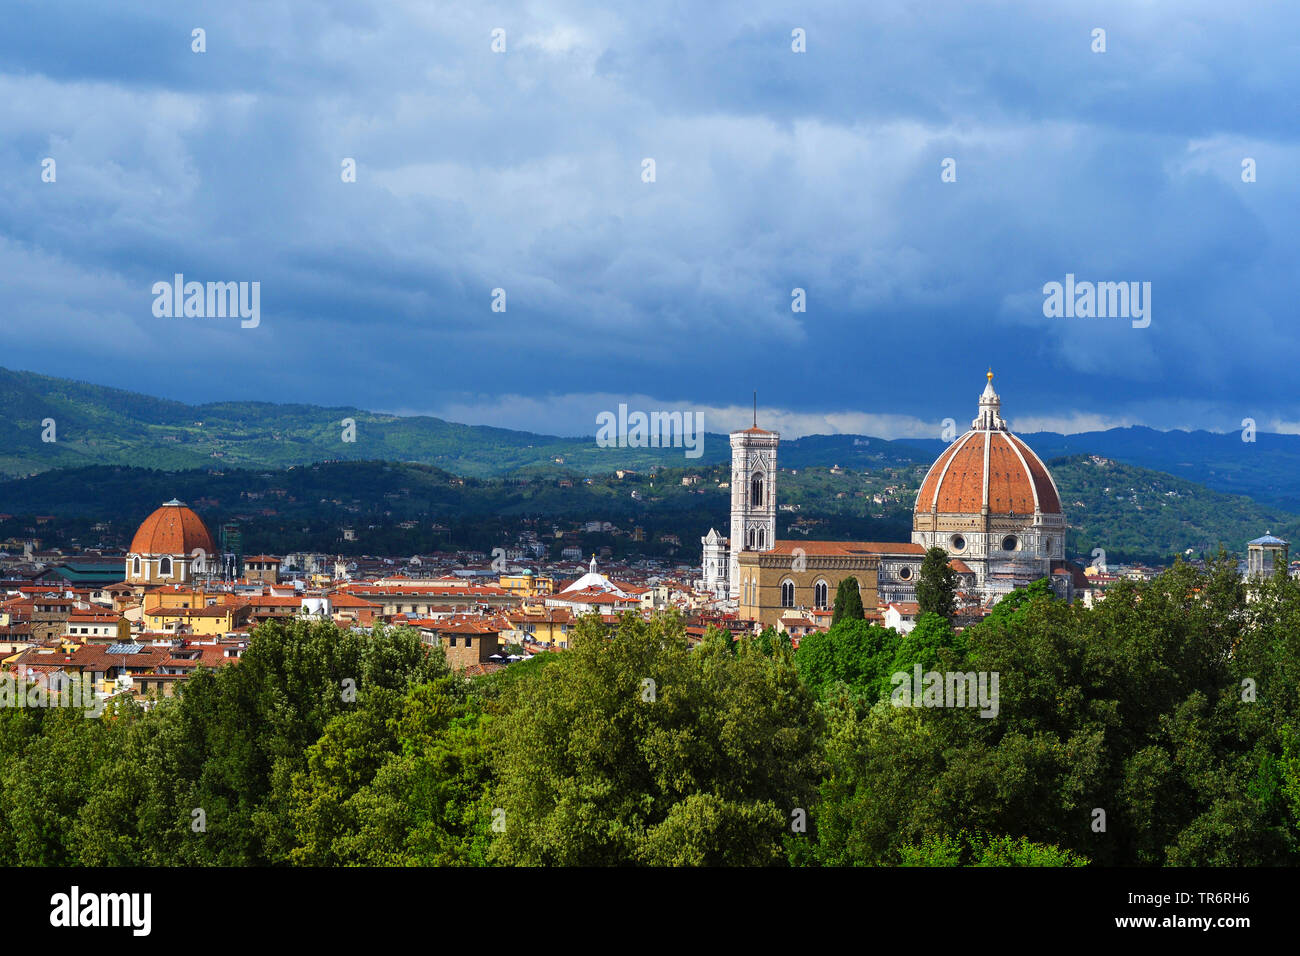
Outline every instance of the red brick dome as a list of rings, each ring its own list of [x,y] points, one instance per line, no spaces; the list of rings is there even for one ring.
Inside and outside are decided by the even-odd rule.
[[[143,555],[190,555],[196,549],[202,549],[207,556],[214,556],[217,550],[210,533],[203,522],[195,512],[174,498],[156,510],[142,523],[132,540],[129,553]]]
[[[936,461],[923,481],[916,503],[916,512],[937,512],[941,514],[982,514],[986,505],[990,515],[1062,514],[1058,492],[1048,471],[1036,454],[1019,438],[1002,429],[973,429],[954,442]]]

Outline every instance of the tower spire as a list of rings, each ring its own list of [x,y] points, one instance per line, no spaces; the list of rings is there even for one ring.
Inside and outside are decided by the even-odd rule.
[[[972,429],[1004,429],[1006,425],[1000,414],[1000,398],[994,390],[992,384],[993,374],[990,366],[987,375],[987,382],[979,401],[979,414],[972,423]]]
[[[756,408],[757,404],[756,399],[756,390],[754,390],[753,397],[753,427],[757,428],[756,412]]]

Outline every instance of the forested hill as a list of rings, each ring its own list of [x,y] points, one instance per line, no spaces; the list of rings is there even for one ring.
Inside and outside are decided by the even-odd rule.
[[[601,474],[625,467],[644,471],[655,465],[710,464],[730,460],[729,436],[706,432],[700,457],[686,460],[683,448],[598,447],[595,442],[595,412],[591,436],[566,438],[485,426],[463,425],[428,416],[395,416],[353,408],[262,402],[230,402],[190,405],[111,388],[0,368],[0,474],[14,476],[98,464],[138,466],[172,471],[215,467],[277,468],[333,460],[400,461],[433,465],[459,475],[485,477],[525,470]],[[847,436],[816,436],[782,443],[782,458],[797,467],[809,464],[833,465],[842,447],[854,461],[875,466],[927,461],[930,454],[908,443]],[[355,422],[354,441],[345,441],[344,418]],[[53,442],[49,438],[48,419],[54,422]]]
[[[595,412],[591,435],[567,438],[484,426],[462,425],[427,416],[393,416],[353,408],[259,402],[229,402],[192,405],[65,379],[0,369],[0,475],[15,476],[90,465],[127,465],[172,471],[215,468],[275,469],[324,461],[398,461],[432,465],[458,475],[482,478],[514,474],[598,476],[628,467],[645,473],[651,466],[700,468],[730,460],[728,436],[706,431],[701,458],[685,459],[683,449],[606,448],[595,445]],[[1162,432],[1147,428],[1123,428],[1065,436],[1049,432],[1022,435],[1043,459],[1092,454],[1188,479],[1218,491],[1249,496],[1261,502],[1300,514],[1300,436],[1257,433],[1249,443],[1238,433]],[[861,435],[817,435],[781,440],[779,464],[790,469],[840,466],[855,471],[930,464],[946,444],[938,438],[890,441]],[[355,421],[355,442],[344,441],[344,418]]]
[[[652,544],[661,535],[676,535],[681,544],[670,551],[683,559],[698,560],[699,539],[711,526],[726,532],[729,511],[728,466],[662,469],[653,475],[516,475],[500,478],[461,478],[431,466],[378,462],[334,462],[281,470],[199,469],[180,472],[98,466],[0,482],[0,510],[17,516],[38,514],[108,523],[117,545],[160,503],[175,496],[192,504],[211,526],[238,516],[260,547],[273,551],[311,548],[356,553],[413,553],[434,549],[442,542],[434,526],[500,521],[502,528],[529,519],[613,522],[625,530],[642,525]],[[1076,456],[1050,461],[1071,529],[1066,542],[1072,554],[1086,555],[1101,546],[1113,560],[1165,561],[1170,555],[1214,553],[1220,545],[1240,554],[1246,541],[1267,531],[1300,541],[1300,516],[1237,496],[1226,495],[1176,477],[1097,457]],[[787,470],[780,475],[778,533],[783,537],[873,540],[909,540],[916,491],[926,466],[912,465],[836,473],[824,467]],[[0,534],[19,534],[27,523],[17,517],[0,529]],[[339,540],[344,526],[358,530],[358,540],[346,546]],[[683,477],[699,475],[699,484],[682,485]]]

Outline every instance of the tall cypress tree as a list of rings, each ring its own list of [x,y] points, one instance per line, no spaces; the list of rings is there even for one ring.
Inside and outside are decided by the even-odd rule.
[[[835,599],[832,621],[832,626],[845,619],[863,620],[865,616],[858,582],[855,578],[849,577],[839,582]]]
[[[956,597],[957,575],[955,570],[950,566],[948,554],[943,548],[935,546],[926,551],[921,567],[916,589],[919,613],[934,613],[951,620],[956,610]]]

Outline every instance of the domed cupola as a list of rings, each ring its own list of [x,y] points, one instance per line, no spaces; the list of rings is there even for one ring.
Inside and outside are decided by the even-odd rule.
[[[172,499],[153,512],[140,526],[132,540],[126,561],[125,580],[133,584],[176,584],[188,581],[197,573],[210,572],[220,566],[217,548],[205,524],[197,514],[178,500]]]
[[[982,587],[989,575],[1003,574],[1019,580],[1030,574],[1029,580],[1049,574],[1051,560],[1063,559],[1065,523],[1058,490],[1046,466],[1022,440],[1012,434],[1001,414],[1001,402],[992,385],[993,374],[990,369],[970,430],[955,440],[937,459],[922,482],[914,511],[913,542],[929,547],[939,545],[972,566]]]

